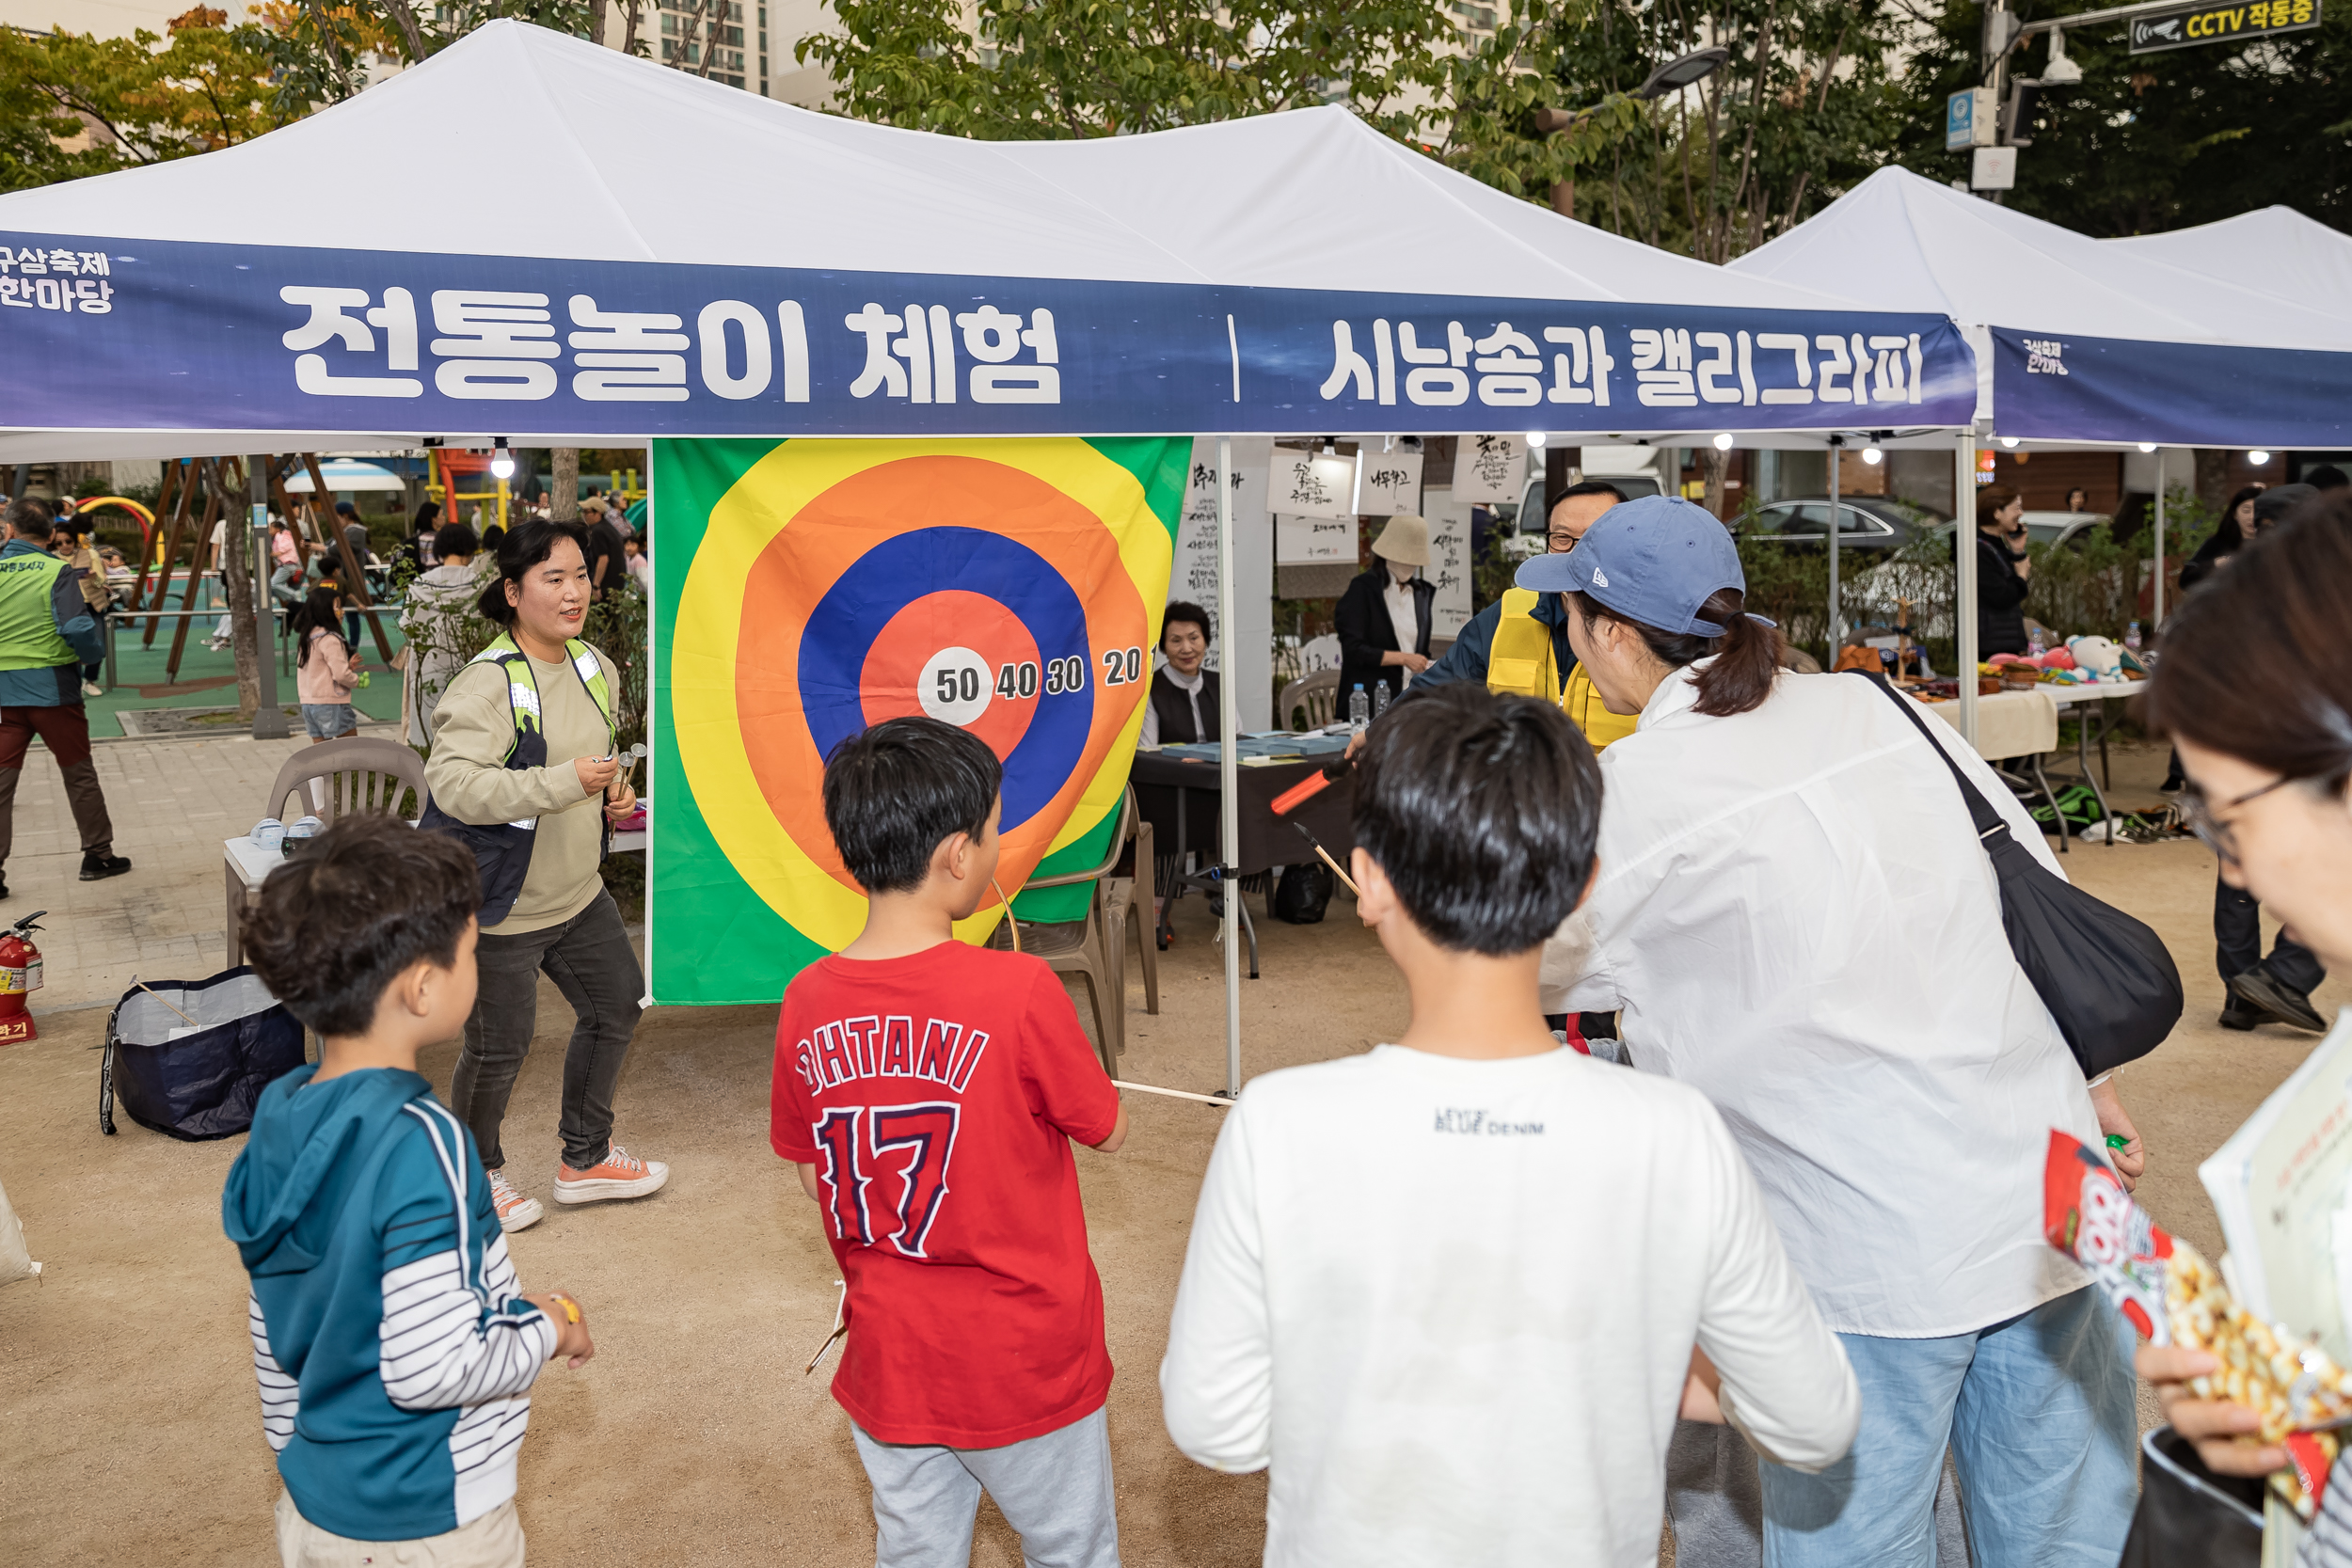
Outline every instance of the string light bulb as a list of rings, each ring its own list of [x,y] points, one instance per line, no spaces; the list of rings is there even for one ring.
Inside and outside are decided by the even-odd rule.
[[[1865,446],[1861,455],[1865,465],[1876,467],[1883,461],[1883,453],[1880,448],[1874,445]]]
[[[1729,451],[1734,447],[1734,436],[1729,433],[1721,433],[1712,437],[1712,445],[1720,451]]]
[[[2248,459],[2250,465],[2256,467],[2267,466],[2271,458],[2271,454],[2266,451],[2249,451]]]
[[[2153,453],[2157,449],[2157,444],[2151,442],[2143,442],[2138,444],[2138,450],[2143,453]]]
[[[1528,431],[1525,436],[1526,445],[1532,450],[1540,450],[1545,447],[1549,434],[1543,431]]]
[[[2000,437],[2000,445],[2006,449],[2014,450],[2019,444],[2019,437]]]
[[[501,437],[497,439],[490,467],[492,475],[501,481],[511,480],[516,470],[515,461],[506,439]]]

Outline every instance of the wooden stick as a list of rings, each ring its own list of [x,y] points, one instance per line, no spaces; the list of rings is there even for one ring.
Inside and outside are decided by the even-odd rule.
[[[199,1027],[195,1020],[180,1008],[163,998],[161,994],[140,981],[134,974],[131,984],[153,997],[161,1004],[180,1017],[191,1027]]]
[[[1221,1097],[1171,1089],[1114,1079],[1114,1086],[1120,1088],[1193,1101],[1227,1108],[1231,1107],[1236,1101]]]
[[[1362,895],[1360,891],[1344,871],[1319,843],[1315,842],[1312,846],[1316,853],[1330,869],[1343,884],[1359,899]]]

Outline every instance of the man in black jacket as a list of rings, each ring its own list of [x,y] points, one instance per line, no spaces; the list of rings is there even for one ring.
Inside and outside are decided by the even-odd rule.
[[[1392,515],[1373,546],[1376,564],[1352,580],[1335,609],[1334,621],[1343,654],[1336,715],[1345,719],[1354,689],[1361,685],[1371,712],[1381,707],[1378,688],[1386,687],[1391,701],[1404,692],[1407,676],[1429,668],[1435,586],[1415,574],[1429,562],[1429,531],[1426,520],[1416,515]]]

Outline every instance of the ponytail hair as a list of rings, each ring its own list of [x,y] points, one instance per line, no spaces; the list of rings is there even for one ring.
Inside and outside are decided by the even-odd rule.
[[[487,582],[477,602],[477,610],[485,618],[501,626],[511,628],[516,613],[508,600],[505,592],[507,583],[520,583],[532,568],[548,561],[559,542],[569,540],[580,551],[583,563],[588,556],[586,534],[578,523],[532,518],[514,525],[497,541],[495,561],[498,573]]]
[[[1699,692],[1694,710],[1704,715],[1725,718],[1754,710],[1770,695],[1781,663],[1783,641],[1777,626],[1745,613],[1743,591],[1727,586],[1713,593],[1698,609],[1697,619],[1724,627],[1721,635],[1674,634],[1628,618],[1583,593],[1566,594],[1576,613],[1587,624],[1601,618],[1629,626],[1638,634],[1653,656],[1677,670],[1712,656],[1714,662],[1692,677]]]

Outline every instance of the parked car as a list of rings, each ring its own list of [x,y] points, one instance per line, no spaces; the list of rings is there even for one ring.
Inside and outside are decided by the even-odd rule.
[[[2094,526],[2107,524],[2110,518],[2101,514],[2027,511],[2021,515],[2030,541],[2047,546],[2072,546],[2078,549],[2085,531]]]
[[[1851,550],[1890,552],[1903,548],[1924,533],[1948,531],[1949,522],[1924,509],[1878,497],[1840,497],[1837,542],[1841,553]],[[1827,497],[1791,499],[1770,503],[1757,510],[1752,535],[1799,548],[1817,549],[1826,546],[1831,504]]]

